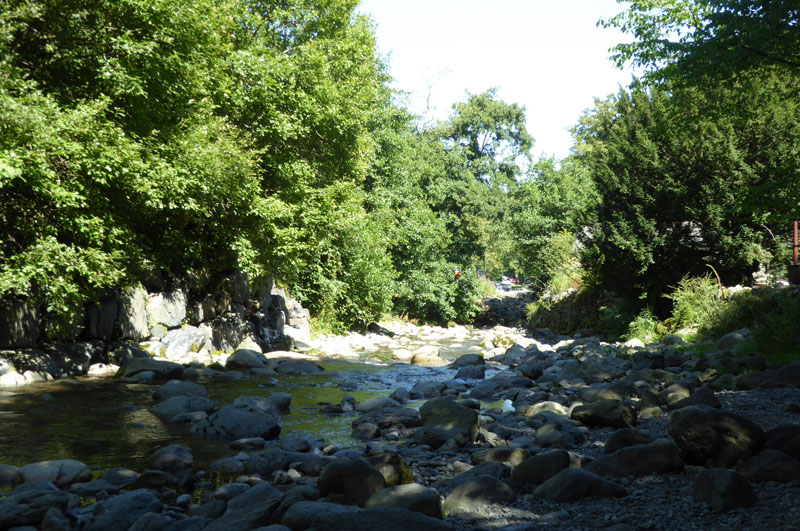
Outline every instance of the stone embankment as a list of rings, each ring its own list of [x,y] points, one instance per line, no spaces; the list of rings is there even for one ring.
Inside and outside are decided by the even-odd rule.
[[[595,337],[560,337],[543,328],[528,337],[522,330],[420,327],[406,323],[385,323],[370,334],[323,339],[301,345],[308,353],[263,351],[252,337],[208,367],[199,361],[146,356],[129,359],[119,372],[123,381],[151,383],[155,402],[150,410],[165,422],[189,424],[193,436],[229,439],[230,455],[201,468],[194,463],[192,439],[154,451],[146,470],[110,469],[98,476],[77,460],[44,461],[20,467],[0,464],[0,488],[8,491],[0,501],[0,529],[271,530],[556,529],[670,530],[796,528],[800,510],[800,363],[768,368],[760,357],[739,355],[736,348],[747,338],[747,330],[727,336],[697,356],[675,335],[656,345],[606,343]],[[428,375],[360,403],[343,388],[340,402],[319,404],[319,415],[343,417],[352,424],[353,444],[337,446],[312,434],[281,432],[281,418],[291,411],[293,396],[280,392],[241,397],[223,407],[210,400],[203,383],[208,378],[265,378],[280,382],[282,375],[320,371],[314,356],[373,357],[396,363],[428,366]],[[220,485],[213,478],[229,478]]]
[[[244,273],[236,272],[221,280],[213,293],[202,293],[178,283],[170,289],[149,292],[142,286],[116,292],[97,303],[89,305],[74,327],[75,332],[71,341],[55,343],[47,341],[43,331],[45,327],[40,309],[24,301],[3,301],[0,305],[0,388],[51,380],[68,376],[112,374],[135,358],[160,357],[183,365],[224,363],[227,356],[246,340],[264,351],[293,347],[295,337],[301,342],[310,337],[308,312],[268,278],[255,288]]]

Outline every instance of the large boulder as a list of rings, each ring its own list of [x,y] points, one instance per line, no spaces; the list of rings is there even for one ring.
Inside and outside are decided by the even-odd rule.
[[[483,356],[479,354],[472,353],[461,356],[451,363],[450,366],[452,368],[461,368],[469,366],[485,366],[485,360]]]
[[[10,299],[1,299],[0,304],[0,348],[33,347],[38,342],[41,331],[40,312],[37,306],[27,301]]]
[[[515,485],[529,484],[538,485],[549,479],[561,471],[569,467],[570,463],[570,454],[565,450],[559,449],[544,452],[527,458],[518,465],[514,470],[511,477],[512,481]]]
[[[161,513],[162,505],[158,492],[148,489],[140,489],[131,491],[126,491],[98,503],[90,522],[84,527],[85,531],[105,531],[111,529],[128,529],[141,517],[148,512]]]
[[[497,478],[484,475],[480,475],[468,479],[459,483],[447,497],[444,502],[444,513],[452,516],[467,512],[477,507],[488,505],[513,503],[517,496],[515,491],[509,486]]]
[[[99,339],[105,341],[111,340],[113,335],[118,318],[120,306],[119,299],[115,296],[103,298],[99,303],[94,303],[87,305],[85,313],[85,328],[82,335],[87,339]]]
[[[149,336],[149,331],[146,306],[147,304],[147,293],[141,286],[124,291],[120,296],[120,309],[117,323],[118,337],[121,339],[129,339],[135,341],[141,341],[145,339]]]
[[[473,464],[479,464],[485,462],[507,462],[516,467],[520,465],[523,461],[531,456],[530,451],[524,448],[506,447],[498,447],[494,448],[487,448],[475,451],[471,455],[471,460]]]
[[[202,412],[209,414],[216,409],[216,404],[211,400],[205,397],[199,396],[194,397],[182,396],[173,396],[161,402],[150,407],[149,411],[161,419],[168,420],[191,413]]]
[[[133,359],[119,370],[121,378],[129,378],[143,372],[153,372],[158,379],[181,379],[185,368],[180,364],[168,361],[142,357],[138,357]]]
[[[680,448],[687,462],[691,464],[708,465],[719,467],[731,467],[749,458],[759,452],[765,444],[765,435],[760,427],[746,418],[713,408],[700,406],[692,406],[674,411],[668,430],[671,437]]]
[[[748,481],[757,483],[771,481],[782,483],[788,483],[797,480],[800,476],[800,461],[791,457],[780,451],[772,449],[766,449],[748,460],[737,469]]]
[[[156,389],[153,395],[154,399],[164,399],[176,396],[187,396],[203,397],[207,396],[207,392],[204,387],[196,383],[179,380],[171,380]]]
[[[634,388],[630,383],[624,382],[612,382],[606,383],[594,384],[581,388],[578,395],[584,403],[594,402],[598,400],[615,400],[622,401],[628,396],[634,393]]]
[[[667,439],[659,439],[651,443],[624,447],[613,453],[604,455],[587,465],[586,469],[602,476],[622,476],[655,474],[671,472],[680,472],[683,468],[683,460],[679,448],[671,441]]]
[[[604,454],[611,454],[622,448],[635,445],[648,444],[656,440],[653,436],[633,428],[616,429],[606,443],[604,450]]]
[[[404,509],[424,514],[439,519],[443,518],[442,504],[443,500],[436,489],[413,483],[383,488],[370,497],[365,506],[366,508],[381,507],[391,507]]]
[[[290,529],[295,530],[313,529],[317,531],[406,531],[411,530],[442,531],[453,530],[453,526],[445,522],[420,513],[393,507],[379,507],[367,509],[324,502],[300,501],[291,505],[281,522]]]
[[[637,414],[635,410],[620,400],[600,399],[595,401],[575,407],[571,413],[571,418],[576,420],[587,426],[593,426],[623,428],[631,426],[636,423]]]
[[[277,365],[275,369],[279,374],[295,375],[310,374],[318,373],[324,370],[323,368],[314,362],[306,360],[297,360],[291,359],[289,360],[281,360]]]
[[[165,347],[164,357],[171,360],[178,360],[189,354],[198,352],[206,344],[206,336],[199,328],[192,326],[185,326],[181,328],[168,331],[166,335],[161,340]]]
[[[250,349],[237,349],[226,361],[226,368],[239,369],[265,368],[270,366],[269,360],[263,353]]]
[[[364,507],[369,499],[377,492],[386,487],[384,476],[374,466],[362,459],[342,459],[329,464],[321,473],[318,483],[318,488],[322,497],[331,494],[342,494],[348,502]]]
[[[238,314],[230,313],[219,317],[213,320],[212,325],[212,342],[213,348],[221,351],[230,352],[234,351],[251,330],[250,324],[242,319]]]
[[[282,493],[266,482],[258,484],[235,497],[229,501],[224,514],[202,529],[206,531],[223,531],[253,529],[268,525],[273,513],[278,507]]]
[[[152,295],[147,302],[146,307],[149,326],[161,325],[167,328],[172,328],[180,326],[186,317],[186,296],[183,290],[177,289],[173,291],[165,293],[160,293]]]
[[[394,485],[413,483],[413,477],[412,471],[399,454],[392,452],[386,452],[368,456],[367,461],[375,467],[383,476],[387,487],[396,486]]]
[[[276,408],[272,406],[274,411],[266,410],[244,404],[239,406],[231,406],[225,407],[203,420],[192,425],[192,431],[205,436],[216,436],[237,439],[256,437],[261,437],[267,440],[277,438],[281,431],[280,416]]]
[[[566,468],[539,485],[534,492],[537,497],[541,497],[560,503],[577,501],[585,498],[624,497],[627,493],[624,488],[587,470],[574,468]]]
[[[436,448],[452,439],[458,446],[463,446],[474,441],[479,428],[477,411],[462,405],[449,398],[443,397],[437,397],[426,402],[420,409],[420,415],[423,427],[417,433],[417,437],[420,437],[422,442]]]
[[[55,460],[38,462],[26,465],[18,469],[17,474],[13,481],[15,485],[31,482],[52,482],[55,486],[60,488],[67,487],[73,483],[90,481],[91,477],[91,471],[88,466],[81,462],[76,460],[64,459],[66,460]]]
[[[64,511],[71,502],[71,495],[59,489],[51,481],[26,483],[19,486],[8,496],[0,499],[0,529],[4,530],[16,527],[39,524],[49,510],[55,508]]]
[[[175,474],[182,474],[191,470],[194,465],[194,461],[192,453],[189,447],[174,444],[159,449],[152,454],[148,461],[149,466],[154,469],[166,471]]]

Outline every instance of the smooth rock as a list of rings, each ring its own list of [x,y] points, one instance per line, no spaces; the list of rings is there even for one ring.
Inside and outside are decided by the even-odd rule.
[[[194,465],[193,455],[189,447],[174,444],[159,449],[152,454],[148,461],[149,466],[155,469],[169,472],[175,474],[182,474],[191,470]]]
[[[80,461],[66,459],[60,460],[44,461],[26,465],[18,469],[17,474],[14,480],[15,485],[32,482],[52,482],[56,487],[61,488],[67,487],[74,483],[90,481],[92,475],[89,467]]]
[[[192,432],[207,436],[216,436],[237,439],[260,437],[268,440],[278,437],[281,430],[280,417],[261,410],[245,406],[240,407],[228,406],[211,415],[206,419],[192,425]]]
[[[668,429],[670,436],[680,448],[688,463],[702,465],[709,463],[714,466],[723,467],[730,467],[753,456],[763,448],[765,443],[765,435],[759,426],[744,417],[712,408],[700,406],[692,406],[674,411]]]
[[[609,454],[613,453],[620,449],[625,447],[643,444],[648,444],[656,440],[653,436],[640,431],[634,428],[623,428],[615,430],[609,438],[604,448],[604,453]]]
[[[617,484],[607,480],[587,470],[574,468],[566,468],[547,480],[537,487],[534,493],[537,497],[542,497],[557,502],[574,502],[585,498],[624,497],[627,493],[624,488]]]
[[[486,505],[514,503],[517,496],[515,491],[505,483],[495,478],[488,476],[476,476],[458,484],[444,501],[444,512],[448,515],[456,515],[471,512],[474,508]]]
[[[216,404],[211,400],[205,397],[200,396],[196,397],[178,396],[174,396],[148,408],[151,413],[162,419],[169,420],[181,415],[197,412],[212,413],[216,408]]]
[[[207,392],[204,387],[196,383],[179,380],[170,380],[165,384],[157,388],[153,395],[153,399],[161,400],[175,396],[188,396],[203,397],[207,396]]]
[[[458,446],[463,446],[474,441],[478,430],[478,414],[475,410],[462,405],[449,398],[439,397],[428,401],[420,407],[420,412],[423,428],[416,433],[424,443],[436,448],[453,439]]]
[[[636,422],[637,414],[635,410],[623,402],[616,400],[601,399],[593,402],[575,407],[572,411],[570,417],[578,421],[587,426],[593,426],[623,428],[631,426]]]
[[[527,484],[538,485],[549,479],[562,470],[569,467],[570,463],[570,458],[569,454],[566,450],[560,449],[545,452],[529,457],[517,466],[512,473],[511,478],[512,482],[516,485]]]
[[[0,499],[0,529],[8,529],[13,527],[39,523],[44,517],[48,510],[55,508],[62,511],[70,504],[71,498],[69,494],[60,490],[51,481],[37,481],[23,484],[19,486],[7,497]]]
[[[272,515],[279,504],[282,493],[268,483],[264,482],[256,485],[228,501],[225,513],[202,530],[205,531],[217,531],[248,530],[269,524]]]
[[[693,496],[695,501],[709,505],[714,512],[726,512],[739,508],[752,506],[756,501],[756,497],[752,488],[744,476],[732,470],[719,468],[713,468],[704,471],[698,476],[693,485]]]
[[[377,492],[368,499],[365,508],[382,507],[394,507],[424,514],[439,519],[443,519],[442,505],[444,500],[435,489],[414,483],[410,483],[386,488]]]
[[[249,349],[239,349],[229,356],[226,362],[226,368],[233,369],[241,369],[264,368],[269,367],[270,363],[267,357],[261,352]]]
[[[675,472],[683,471],[683,459],[679,448],[670,439],[658,439],[650,443],[623,447],[615,452],[600,457],[584,467],[588,470],[602,476],[634,476]]]
[[[128,529],[141,517],[146,513],[151,512],[159,513],[162,509],[162,503],[157,492],[149,489],[139,489],[131,491],[126,491],[98,503],[89,524],[85,527],[85,531],[106,531],[112,529]]]
[[[791,457],[780,451],[771,449],[766,449],[749,459],[737,469],[748,481],[758,483],[770,481],[781,483],[788,483],[800,479],[800,461]]]
[[[366,461],[361,459],[339,460],[331,463],[323,470],[318,482],[318,488],[322,497],[334,493],[343,494],[348,501],[357,505],[363,507],[371,496],[386,486],[384,477],[377,469]]]

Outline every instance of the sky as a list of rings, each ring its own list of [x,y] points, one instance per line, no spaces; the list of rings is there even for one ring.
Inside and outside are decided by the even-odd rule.
[[[572,142],[568,129],[577,123],[583,110],[594,107],[595,98],[604,98],[630,84],[632,69],[618,70],[611,61],[609,47],[631,40],[617,30],[597,27],[597,21],[623,11],[627,5],[613,0],[362,0],[358,10],[374,19],[379,50],[388,61],[395,88],[408,93],[406,105],[410,110],[429,119],[441,120],[449,117],[454,103],[466,100],[467,92],[475,94],[497,86],[499,98],[508,103],[518,103],[526,108],[527,128],[535,140],[533,151],[535,159],[543,155],[560,159],[568,155]]]

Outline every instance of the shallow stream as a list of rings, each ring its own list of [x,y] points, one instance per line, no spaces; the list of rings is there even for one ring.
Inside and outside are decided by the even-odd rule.
[[[123,383],[107,378],[80,378],[65,381],[33,385],[11,391],[0,391],[0,463],[20,466],[39,461],[57,459],[76,459],[99,471],[119,466],[139,471],[147,469],[147,457],[160,447],[177,443],[192,447],[196,469],[201,470],[217,459],[234,455],[227,440],[202,438],[189,432],[189,425],[177,425],[163,422],[146,409],[155,403],[150,394],[157,386]],[[319,411],[318,402],[340,403],[344,395],[351,394],[360,402],[368,398],[387,395],[400,386],[411,388],[418,381],[440,381],[453,379],[455,370],[404,365],[379,365],[360,362],[325,361],[320,363],[326,370],[316,374],[292,376],[280,375],[277,380],[260,377],[246,377],[240,380],[217,378],[200,382],[220,408],[242,395],[268,396],[280,392],[292,394],[291,412],[282,416],[282,436],[296,429],[319,437],[341,446],[349,446],[358,443],[351,436],[351,423],[358,413],[324,417]],[[419,407],[420,401],[409,406]]]

